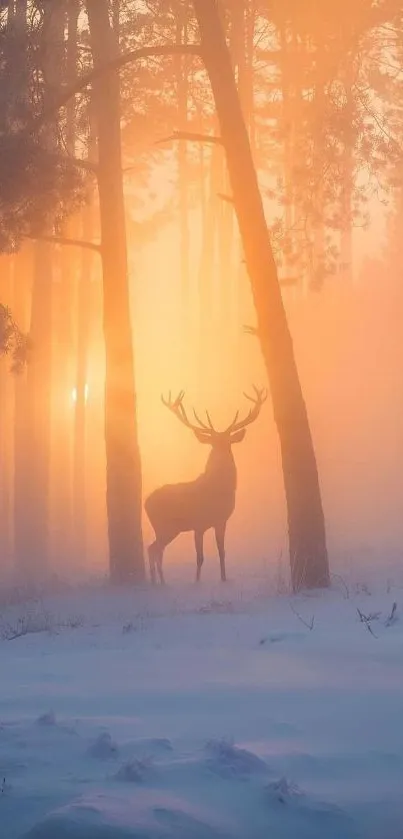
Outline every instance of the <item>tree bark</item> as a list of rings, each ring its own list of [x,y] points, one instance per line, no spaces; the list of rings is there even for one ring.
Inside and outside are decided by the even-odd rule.
[[[101,76],[94,84],[94,103],[97,123],[99,166],[98,177],[102,249],[103,287],[103,314],[106,357],[105,408],[105,436],[107,471],[107,502],[110,572],[111,581],[119,583],[144,581],[145,573],[142,532],[142,479],[136,415],[136,398],[134,382],[134,363],[131,327],[124,200],[122,172],[119,71],[114,69],[105,76]],[[92,51],[95,71],[116,56],[117,44],[109,19],[107,0],[86,0]]]
[[[295,361],[293,346],[284,308],[247,131],[243,117],[230,58],[219,16],[216,0],[194,0],[194,6],[200,29],[203,56],[210,78],[225,148],[234,201],[257,315],[259,337],[270,384],[275,419],[279,433],[288,513],[289,541],[292,584],[295,591],[305,587],[320,587],[329,585],[329,573],[324,519],[316,461],[308,418]]]

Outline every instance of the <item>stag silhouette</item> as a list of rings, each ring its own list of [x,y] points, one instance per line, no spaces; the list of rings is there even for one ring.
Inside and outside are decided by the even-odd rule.
[[[185,392],[181,392],[175,400],[162,398],[163,403],[183,425],[192,430],[200,443],[211,445],[211,449],[204,472],[193,481],[162,486],[149,495],[145,502],[145,509],[155,533],[155,541],[148,547],[151,581],[156,584],[156,568],[162,585],[165,581],[162,567],[164,550],[180,533],[193,531],[197,560],[196,580],[199,581],[204,560],[203,547],[204,533],[210,529],[214,529],[220,564],[222,582],[226,581],[225,556],[225,543],[226,525],[234,510],[237,484],[237,471],[231,445],[242,442],[246,433],[246,427],[256,420],[267,397],[267,391],[254,387],[255,396],[244,395],[253,405],[246,417],[239,421],[239,410],[228,428],[220,432],[214,428],[209,414],[206,410],[207,424],[193,411],[197,426],[189,421],[183,403]]]

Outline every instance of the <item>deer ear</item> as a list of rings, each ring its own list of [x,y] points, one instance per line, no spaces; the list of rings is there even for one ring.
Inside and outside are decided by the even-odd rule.
[[[210,435],[202,430],[198,431],[199,430],[194,429],[194,433],[198,441],[203,444],[212,444],[211,437]]]
[[[230,441],[231,445],[234,444],[242,442],[246,434],[246,429],[241,429],[241,430],[235,433],[230,436]]]

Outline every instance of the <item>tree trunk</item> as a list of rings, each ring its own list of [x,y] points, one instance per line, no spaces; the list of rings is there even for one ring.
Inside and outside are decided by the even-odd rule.
[[[249,141],[237,91],[229,53],[220,21],[216,0],[194,0],[194,6],[199,24],[204,59],[210,78],[221,128],[221,134],[226,151],[233,196],[256,310],[261,347],[270,383],[275,420],[279,431],[288,514],[289,540],[292,583],[295,591],[305,587],[318,587],[330,584],[324,519],[316,461],[308,418],[295,361],[292,341],[287,322]]]
[[[343,141],[342,178],[341,212],[342,220],[340,241],[341,261],[341,273],[344,280],[350,284],[353,279],[353,201],[354,179],[354,95],[352,90],[354,82],[354,67],[350,59],[346,70],[345,87],[346,102],[345,111],[345,127]]]
[[[12,444],[14,420],[13,413],[13,377],[10,371],[10,357],[6,354],[0,357],[0,477],[0,530],[1,534],[0,563],[1,568],[11,569],[12,559],[12,491],[13,449]],[[14,261],[11,255],[3,255],[1,260],[0,277],[0,303],[4,306],[13,308],[12,292],[13,288],[13,275]]]
[[[35,349],[27,373],[27,399],[25,419],[27,434],[26,460],[24,465],[26,488],[26,504],[18,524],[24,531],[20,545],[22,549],[21,564],[27,577],[45,577],[49,568],[49,526],[51,409],[53,285],[52,266],[54,253],[53,247],[39,240],[34,247],[34,262],[30,332]],[[45,83],[57,85],[61,80],[61,71],[63,52],[64,19],[63,8],[60,2],[55,9],[45,8],[41,40]],[[26,3],[20,2],[16,9],[16,18],[22,27],[26,25]],[[56,142],[55,126],[49,126],[46,137],[49,148],[54,149]]]
[[[36,242],[34,250],[34,271],[30,333],[35,348],[28,369],[28,415],[30,446],[29,462],[25,466],[29,489],[29,503],[24,516],[24,528],[26,532],[26,547],[27,555],[25,561],[27,575],[31,577],[47,575],[49,567],[49,505],[51,406],[52,352],[52,247],[44,242]]]
[[[54,415],[52,424],[53,438],[51,497],[53,507],[55,543],[58,566],[62,568],[71,560],[73,541],[72,457],[73,433],[71,393],[75,385],[74,376],[74,304],[75,279],[79,266],[77,249],[63,246],[57,256],[59,263],[59,281],[54,284],[54,318],[53,322],[54,344],[53,375],[53,397]],[[64,0],[64,4],[68,27],[68,40],[65,46],[66,58],[65,83],[72,86],[77,76],[77,30],[79,10],[78,0]],[[66,149],[69,155],[74,156],[76,143],[76,102],[74,96],[67,105],[66,124]],[[62,235],[71,239],[78,239],[78,219],[76,215],[64,222]]]
[[[81,256],[81,264],[77,288],[77,349],[75,382],[77,397],[75,405],[73,462],[73,507],[75,554],[81,566],[85,566],[87,550],[87,524],[88,520],[87,507],[87,482],[88,460],[87,442],[88,436],[88,403],[92,396],[89,387],[89,360],[91,327],[94,304],[92,290],[94,262],[94,255],[89,249],[83,248]],[[96,236],[94,196],[92,196],[88,204],[83,208],[81,216],[81,238],[85,241],[94,241]],[[91,99],[90,108],[90,126],[88,144],[88,161],[96,163],[97,145],[93,114],[93,103]]]
[[[189,341],[190,297],[190,244],[189,221],[189,187],[188,154],[186,142],[178,142],[177,157],[179,197],[180,243],[181,302],[181,321],[183,325],[183,338],[185,352]],[[176,55],[177,107],[178,130],[186,132],[188,119],[188,97],[189,93],[188,70],[188,60],[186,56]],[[188,0],[180,0],[176,14],[176,45],[184,45],[188,44]]]
[[[27,370],[24,369],[15,379],[14,408],[14,490],[13,494],[14,558],[17,573],[24,578],[29,571],[31,556],[31,545],[29,532],[26,526],[26,517],[29,510],[29,496],[30,474],[28,466],[32,447],[31,436],[31,428],[29,422],[29,411],[27,381]],[[31,293],[33,270],[33,259],[34,247],[30,244],[24,246],[15,258],[14,275],[13,313],[17,324],[24,333],[29,330]]]
[[[98,137],[99,173],[98,177],[102,249],[103,285],[103,311],[106,357],[105,406],[105,434],[107,473],[107,506],[110,564],[110,577],[113,582],[143,581],[145,573],[142,532],[142,488],[141,465],[137,429],[133,350],[130,313],[124,197],[122,175],[119,71],[113,71],[94,84],[94,99]],[[86,0],[94,65],[97,67],[116,56],[117,43],[110,25],[107,0]]]
[[[78,283],[77,304],[78,323],[77,328],[77,361],[75,381],[76,395],[74,425],[73,487],[73,514],[74,520],[75,554],[82,568],[85,565],[87,542],[87,402],[91,395],[88,383],[89,327],[91,319],[91,287],[94,256],[89,249],[82,249],[81,271]],[[88,205],[82,211],[82,236],[84,240],[93,240],[93,228],[94,209],[92,205]]]

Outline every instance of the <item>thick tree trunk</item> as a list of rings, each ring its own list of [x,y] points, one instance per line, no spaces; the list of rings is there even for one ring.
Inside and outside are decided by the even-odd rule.
[[[204,59],[211,82],[226,153],[233,194],[257,316],[260,341],[271,388],[274,413],[280,439],[288,516],[291,571],[293,588],[326,586],[329,582],[329,573],[324,520],[316,461],[308,418],[295,361],[292,341],[287,322],[249,141],[237,91],[229,53],[220,21],[216,0],[194,0],[194,6],[199,23]]]
[[[107,470],[107,507],[111,581],[121,583],[128,581],[142,582],[145,574],[142,533],[142,490],[141,465],[137,431],[134,367],[130,311],[124,198],[122,176],[119,72],[113,71],[94,84],[94,103],[96,114],[99,160],[99,191],[102,251],[103,283],[103,311],[106,354],[105,409],[105,435]],[[107,0],[86,0],[94,65],[99,66],[116,55],[117,47],[116,39],[110,25]]]

